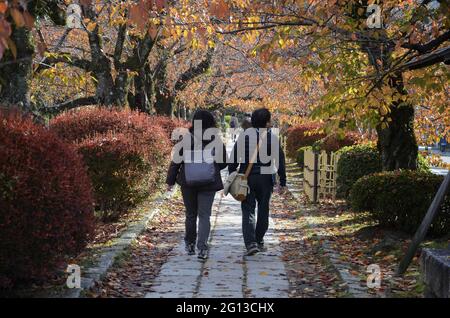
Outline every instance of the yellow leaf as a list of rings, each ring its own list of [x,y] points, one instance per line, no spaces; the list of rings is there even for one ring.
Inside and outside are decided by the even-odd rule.
[[[89,22],[86,27],[89,32],[93,32],[97,24],[93,22]]]

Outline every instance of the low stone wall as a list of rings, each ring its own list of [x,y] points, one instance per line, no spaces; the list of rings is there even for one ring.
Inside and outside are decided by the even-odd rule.
[[[421,269],[426,287],[424,296],[427,297],[449,298],[450,294],[450,248],[446,249],[423,249],[421,256]]]

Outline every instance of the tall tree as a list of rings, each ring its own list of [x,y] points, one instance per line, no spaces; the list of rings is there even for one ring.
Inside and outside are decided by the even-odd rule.
[[[34,25],[36,18],[45,16],[50,18],[54,23],[59,24],[64,23],[64,14],[58,6],[59,1],[20,1],[14,0],[12,1],[0,1],[0,103],[7,105],[14,105],[29,110],[31,106],[29,85],[31,80],[32,72],[33,58],[35,50],[33,38],[31,31]]]
[[[431,100],[427,97],[431,93],[424,88],[431,88],[427,83],[433,83],[433,93],[444,97],[439,103],[448,104],[448,68],[444,65],[450,61],[450,48],[448,44],[450,33],[448,14],[449,6],[448,1],[398,1],[394,0],[374,1],[353,0],[347,1],[334,0],[324,1],[277,1],[276,5],[271,1],[261,1],[250,4],[245,1],[232,1],[216,0],[208,13],[214,17],[211,24],[218,34],[239,35],[248,42],[254,44],[253,50],[266,64],[281,61],[298,67],[303,76],[303,83],[310,85],[322,81],[327,91],[312,109],[312,116],[327,120],[330,129],[353,128],[359,125],[377,128],[379,147],[383,160],[383,167],[386,171],[401,168],[416,169],[417,146],[414,134],[414,107]],[[373,15],[381,17],[382,24],[374,28],[369,20]],[[367,11],[370,4],[375,4],[375,12]],[[439,110],[434,100],[429,106]],[[426,81],[420,80],[425,75]]]

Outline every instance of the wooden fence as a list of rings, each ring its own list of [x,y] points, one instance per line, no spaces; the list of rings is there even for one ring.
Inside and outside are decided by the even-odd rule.
[[[304,191],[310,201],[316,203],[321,200],[327,198],[335,200],[336,196],[336,189],[337,167],[339,156],[335,153],[328,153],[322,150],[320,153],[316,153],[311,150],[307,150],[304,154]]]

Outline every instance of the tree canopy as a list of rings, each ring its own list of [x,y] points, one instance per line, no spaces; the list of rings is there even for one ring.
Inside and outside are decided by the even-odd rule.
[[[0,98],[1,102],[18,103],[46,114],[91,104],[127,106],[145,111],[165,114],[184,113],[186,109],[199,107],[230,108],[246,111],[262,106],[268,107],[275,112],[281,121],[292,122],[314,119],[326,122],[326,129],[340,131],[347,130],[376,131],[384,169],[416,168],[417,138],[422,142],[430,142],[450,132],[449,93],[450,29],[448,1],[352,0],[270,0],[265,1],[227,0],[136,0],[112,1],[90,0],[68,1],[4,1],[0,2]],[[74,13],[67,9],[75,3],[80,7],[79,28],[57,26]],[[25,46],[27,35],[34,40]],[[21,72],[12,73],[13,67],[20,68]],[[20,63],[31,59],[34,63]]]

